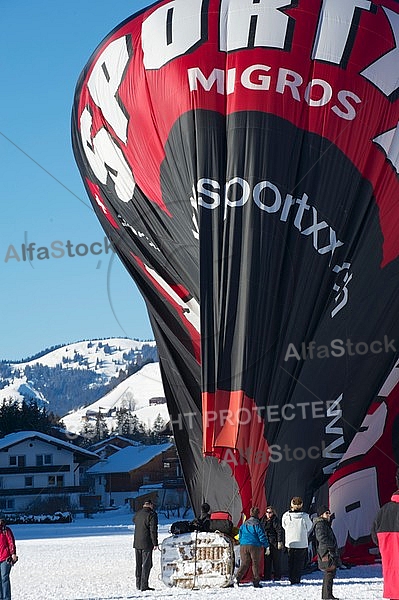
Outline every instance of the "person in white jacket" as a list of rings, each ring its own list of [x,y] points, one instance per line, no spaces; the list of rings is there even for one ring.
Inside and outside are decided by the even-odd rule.
[[[288,550],[288,572],[291,585],[300,584],[302,571],[304,567],[308,549],[308,537],[312,529],[313,524],[308,513],[302,511],[303,505],[302,497],[292,497],[290,505],[290,509],[282,515],[282,526],[285,532],[285,545]]]

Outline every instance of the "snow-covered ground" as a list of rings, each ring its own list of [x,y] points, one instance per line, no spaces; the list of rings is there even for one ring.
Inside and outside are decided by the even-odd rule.
[[[16,525],[12,527],[16,538],[19,560],[11,575],[13,600],[130,600],[136,598],[175,598],[179,600],[248,600],[255,595],[276,600],[320,600],[322,573],[316,572],[303,577],[301,586],[291,587],[288,581],[269,583],[263,582],[259,591],[248,585],[238,588],[195,590],[189,591],[165,586],[160,577],[160,552],[154,550],[154,567],[151,573],[150,584],[156,590],[152,592],[140,592],[135,589],[134,564],[134,553],[132,547],[133,526],[131,522],[132,514],[124,508],[113,512],[95,516],[91,519],[77,518],[72,524],[30,525]],[[382,585],[381,566],[375,565],[366,567],[355,567],[349,570],[339,570],[334,585],[334,595],[344,600],[376,600],[382,598]],[[168,521],[160,514],[160,541],[169,534],[170,523],[180,517]]]

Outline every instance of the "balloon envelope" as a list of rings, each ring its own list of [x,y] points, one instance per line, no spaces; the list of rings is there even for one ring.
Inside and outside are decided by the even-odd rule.
[[[396,1],[303,0],[294,3],[235,0],[178,0],[155,2],[117,27],[97,48],[81,76],[75,95],[72,121],[74,153],[96,213],[120,257],[144,295],[156,337],[167,398],[185,477],[196,511],[203,499],[234,512],[236,518],[255,503],[263,509],[267,501],[284,510],[292,495],[303,495],[309,505],[314,491],[334,472],[395,360],[399,341],[398,302],[399,135],[398,74],[399,9]]]

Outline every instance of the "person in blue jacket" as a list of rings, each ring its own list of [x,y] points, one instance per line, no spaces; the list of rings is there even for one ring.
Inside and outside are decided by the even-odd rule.
[[[239,529],[240,557],[240,566],[236,574],[236,582],[238,585],[250,566],[252,566],[253,582],[253,587],[260,587],[259,563],[263,554],[263,548],[268,548],[269,544],[265,531],[259,519],[259,507],[252,507],[250,511],[250,518],[243,523]]]

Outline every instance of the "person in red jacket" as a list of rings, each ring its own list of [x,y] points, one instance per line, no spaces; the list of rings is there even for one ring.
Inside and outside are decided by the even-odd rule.
[[[391,501],[382,506],[377,515],[373,524],[371,534],[373,540],[378,546],[381,554],[384,586],[383,597],[392,600],[399,600],[399,572],[398,568],[399,560],[399,467],[396,473],[396,485],[398,489],[391,497]]]
[[[10,528],[6,524],[6,520],[4,515],[0,513],[0,593],[0,598],[3,600],[11,600],[11,596],[10,573],[12,565],[16,563],[18,559],[16,553],[15,538]]]

